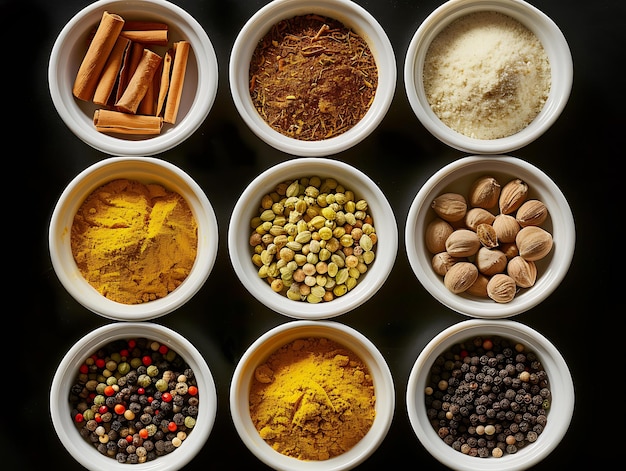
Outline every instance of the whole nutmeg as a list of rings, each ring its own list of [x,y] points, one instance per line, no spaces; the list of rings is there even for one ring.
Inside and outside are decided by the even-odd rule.
[[[514,216],[506,214],[498,214],[495,218],[492,225],[495,231],[499,243],[509,243],[514,242],[519,231],[520,227]]]
[[[548,211],[544,203],[535,199],[524,202],[518,209],[515,217],[521,227],[525,227],[530,225],[539,226],[547,219]]]
[[[537,226],[528,226],[521,229],[518,233],[515,240],[520,256],[529,261],[536,261],[542,259],[551,251],[553,244],[553,239],[551,234],[545,230]]]
[[[465,223],[466,227],[475,231],[480,224],[487,224],[491,225],[495,219],[495,215],[489,211],[483,208],[472,208],[467,211],[465,218]]]
[[[508,275],[501,273],[491,276],[487,286],[487,293],[490,298],[499,303],[509,303],[515,296],[517,288],[515,280]]]
[[[446,250],[445,243],[447,239],[454,231],[453,227],[446,221],[440,218],[436,218],[427,224],[425,235],[425,244],[430,253],[435,254]]]
[[[490,278],[482,273],[479,273],[477,278],[475,282],[464,292],[466,293],[475,296],[483,298],[488,298],[487,289],[487,285]]]
[[[451,267],[459,261],[457,258],[453,257],[447,252],[443,251],[434,255],[431,261],[432,266],[434,271],[440,276],[444,276]]]
[[[516,256],[509,261],[507,265],[507,274],[514,279],[517,285],[522,288],[529,288],[535,284],[537,276],[537,268],[535,262],[526,260],[520,256]]]
[[[436,197],[433,201],[431,205],[432,208],[439,217],[447,221],[452,222],[459,221],[464,218],[467,210],[467,203],[465,198],[462,194],[448,192],[450,193],[444,193]]]
[[[496,206],[498,202],[501,190],[501,187],[498,181],[492,176],[486,175],[480,177],[473,182],[469,192],[469,200],[470,206],[488,209]]]
[[[444,285],[452,292],[456,294],[466,291],[476,280],[478,276],[478,268],[472,263],[463,261],[455,264],[448,270],[444,277]]]
[[[459,258],[462,257],[468,257],[473,256],[477,252],[481,245],[478,235],[474,232],[468,229],[456,229],[447,239],[445,243],[445,249],[451,256]]]
[[[504,185],[500,193],[499,200],[499,209],[502,214],[510,214],[517,210],[526,199],[528,195],[529,186],[519,178],[515,178]]]
[[[497,249],[490,249],[482,246],[477,253],[475,259],[475,263],[480,273],[488,276],[504,272],[508,261],[504,253]]]

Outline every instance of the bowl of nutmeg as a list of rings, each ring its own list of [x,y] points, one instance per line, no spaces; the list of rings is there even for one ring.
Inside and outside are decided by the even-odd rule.
[[[407,255],[414,274],[431,295],[447,307],[467,316],[479,318],[505,318],[525,312],[541,302],[557,289],[569,270],[575,247],[575,224],[567,199],[553,180],[539,168],[519,158],[500,156],[467,156],[446,165],[429,178],[416,195],[409,210],[405,232]]]
[[[208,35],[199,23],[186,11],[174,4],[164,0],[99,0],[87,6],[70,19],[57,37],[50,55],[48,71],[49,90],[57,112],[70,130],[85,143],[102,152],[118,156],[150,156],[169,150],[191,136],[200,126],[208,115],[217,93],[218,69],[216,55]]]

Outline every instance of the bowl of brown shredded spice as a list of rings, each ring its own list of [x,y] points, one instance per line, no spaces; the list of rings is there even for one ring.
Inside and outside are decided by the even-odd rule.
[[[273,469],[297,471],[343,471],[354,468],[366,461],[384,440],[391,425],[395,408],[394,383],[387,363],[375,345],[365,336],[351,327],[332,321],[306,321],[300,320],[282,324],[268,331],[253,342],[243,355],[234,372],[230,390],[230,409],[233,422],[242,441],[258,459]]]
[[[396,80],[396,65],[394,52],[385,31],[373,16],[361,6],[349,0],[331,0],[309,1],[276,0],[269,3],[250,18],[238,34],[232,49],[229,68],[229,77],[232,96],[238,112],[254,134],[276,149],[296,156],[324,156],[338,153],[359,143],[375,130],[387,113],[395,92]]]
[[[199,291],[211,272],[217,255],[218,243],[217,221],[212,205],[199,185],[185,172],[173,164],[154,157],[112,157],[98,162],[79,173],[62,192],[53,211],[49,228],[49,249],[53,267],[61,283],[73,298],[91,311],[104,317],[120,321],[139,321],[153,319],[167,314],[182,306]]]

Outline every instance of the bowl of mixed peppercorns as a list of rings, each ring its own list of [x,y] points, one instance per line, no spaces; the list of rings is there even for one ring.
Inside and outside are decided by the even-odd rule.
[[[50,414],[58,438],[71,456],[88,470],[126,470],[129,464],[144,464],[154,471],[179,469],[191,461],[204,445],[212,430],[217,410],[217,399],[215,386],[211,371],[199,351],[186,339],[178,333],[166,327],[148,322],[140,323],[129,322],[104,325],[80,338],[65,355],[55,372],[50,391]]]
[[[313,320],[331,318],[355,309],[375,295],[385,282],[395,262],[398,245],[397,225],[393,211],[382,190],[362,171],[341,161],[329,158],[308,157],[284,161],[262,172],[242,192],[232,212],[228,232],[228,247],[231,263],[243,286],[260,302],[276,312],[294,318]]]
[[[573,381],[567,365],[557,348],[543,335],[526,325],[510,320],[492,320],[470,319],[449,327],[434,337],[420,353],[409,375],[406,396],[408,416],[415,434],[424,447],[439,461],[450,468],[468,471],[528,469],[540,462],[556,448],[566,433],[572,418],[575,400]]]

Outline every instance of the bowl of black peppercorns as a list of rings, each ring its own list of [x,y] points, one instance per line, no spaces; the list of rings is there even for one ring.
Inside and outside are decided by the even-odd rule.
[[[526,325],[510,320],[491,320],[471,319],[446,328],[429,342],[419,355],[409,375],[406,397],[409,420],[418,439],[434,458],[450,468],[467,471],[490,470],[519,470],[531,468],[549,455],[560,443],[567,431],[572,418],[575,399],[573,383],[569,368],[557,348],[543,335]]]
[[[64,356],[54,376],[50,391],[50,414],[56,433],[69,455],[89,470],[111,471],[128,469],[129,464],[156,471],[176,470],[191,462],[204,445],[213,428],[217,407],[216,387],[210,370],[200,353],[187,339],[167,327],[147,322],[106,324],[81,337]]]

